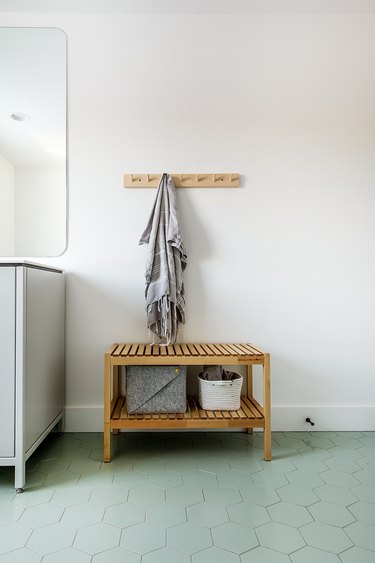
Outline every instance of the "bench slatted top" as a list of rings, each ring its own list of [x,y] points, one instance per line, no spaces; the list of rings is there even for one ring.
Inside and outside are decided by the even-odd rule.
[[[230,365],[244,363],[253,364],[263,364],[265,352],[252,344],[248,343],[182,343],[167,346],[133,343],[114,344],[105,355],[110,356],[112,365],[129,365],[140,364],[144,365],[151,364],[155,365],[182,364],[223,364]]]

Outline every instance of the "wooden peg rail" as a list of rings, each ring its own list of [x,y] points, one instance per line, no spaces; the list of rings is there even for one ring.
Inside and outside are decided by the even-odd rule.
[[[170,174],[173,178],[176,187],[203,188],[210,187],[240,187],[240,174],[236,173],[219,173],[213,174],[203,173],[189,174]],[[154,174],[125,174],[123,178],[123,187],[128,188],[148,188],[157,187],[159,184],[161,175],[153,173]]]
[[[114,344],[104,355],[104,462],[111,462],[111,434],[125,429],[155,429],[246,428],[250,431],[254,428],[262,428],[264,436],[264,460],[271,460],[271,415],[270,392],[270,355],[251,343],[179,344],[164,346],[130,343]],[[130,365],[241,365],[246,366],[247,382],[247,392],[242,396],[240,409],[236,411],[208,410],[201,409],[197,397],[188,397],[186,413],[175,413],[129,414],[126,408],[126,399],[122,391],[124,387],[122,380],[126,375],[126,367]],[[253,365],[262,365],[263,395],[263,405],[259,404],[253,395]]]

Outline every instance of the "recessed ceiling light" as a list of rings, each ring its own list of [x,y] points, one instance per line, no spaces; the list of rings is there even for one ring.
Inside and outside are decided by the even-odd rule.
[[[10,116],[13,120],[20,121],[26,121],[30,120],[30,116],[28,114],[21,112],[16,112],[12,114]]]

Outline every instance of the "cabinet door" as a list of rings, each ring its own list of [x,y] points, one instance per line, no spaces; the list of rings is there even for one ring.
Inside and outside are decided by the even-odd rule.
[[[0,457],[14,457],[15,453],[14,439],[15,411],[15,300],[16,276],[14,267],[0,267]]]
[[[26,321],[25,396],[25,452],[29,449],[44,431],[63,410],[64,400],[63,356],[64,350],[64,279],[62,274],[49,271],[27,268],[26,275]]]

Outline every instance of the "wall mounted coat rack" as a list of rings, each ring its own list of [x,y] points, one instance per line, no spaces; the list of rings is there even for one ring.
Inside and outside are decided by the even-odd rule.
[[[173,178],[176,187],[202,188],[211,187],[240,187],[240,174],[236,173],[228,173],[224,174],[218,173],[214,174],[202,173],[193,174],[170,174]],[[123,187],[128,188],[139,188],[158,187],[161,175],[162,174],[125,174],[123,178]]]

